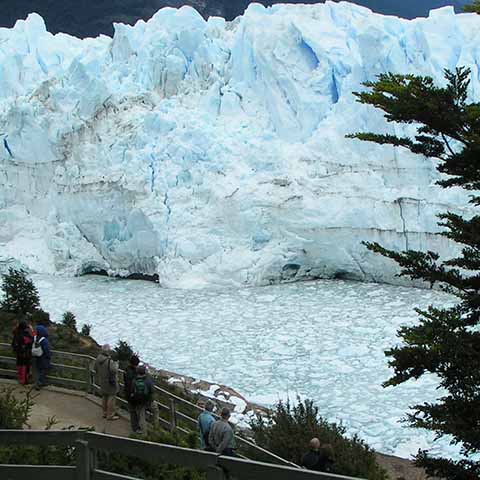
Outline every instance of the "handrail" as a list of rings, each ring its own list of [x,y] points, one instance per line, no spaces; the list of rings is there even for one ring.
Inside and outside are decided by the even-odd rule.
[[[95,389],[99,390],[99,388],[94,382],[94,373],[91,367],[91,363],[95,361],[95,357],[89,355],[73,353],[55,350],[51,350],[52,355],[60,355],[74,360],[79,359],[84,360],[88,360],[86,367],[73,367],[77,372],[87,369],[86,376],[86,380],[63,379],[56,377],[51,378],[52,382],[63,386],[67,385],[72,386],[85,387],[87,393],[92,393]],[[198,425],[198,420],[176,409],[178,403],[195,409],[200,413],[204,410],[193,403],[166,390],[160,386],[154,385],[155,391],[167,397],[172,402],[170,408],[158,401],[156,402],[163,411],[169,411],[170,415],[170,427],[173,431],[175,429],[184,430],[176,423],[177,416],[181,420],[188,422],[192,425]],[[299,466],[257,445],[253,442],[235,433],[234,436],[239,445],[245,445],[249,448],[255,451],[263,458],[268,457],[274,461],[283,465],[296,468],[300,468]],[[70,366],[64,366],[60,364],[52,364],[53,367],[60,370],[64,367],[68,370]],[[10,344],[0,342],[0,347],[12,348]],[[121,404],[125,403],[124,399],[117,397]],[[4,357],[0,356],[0,362],[4,359],[15,357]],[[0,378],[4,369],[0,368]],[[119,370],[119,374],[123,374],[124,370]],[[217,415],[213,414],[216,419],[221,418]],[[12,377],[15,372],[11,371]],[[162,424],[166,423],[163,419]]]
[[[226,480],[232,478],[255,480],[273,479],[278,480],[362,480],[355,478],[327,473],[323,473],[231,457],[180,447],[118,437],[94,432],[76,431],[42,431],[20,430],[0,430],[0,444],[17,444],[39,446],[71,445],[75,447],[76,459],[76,467],[58,466],[0,465],[0,474],[17,471],[13,478],[20,480],[28,480],[33,477],[37,478],[36,472],[43,468],[50,472],[58,472],[52,479],[62,478],[61,474],[65,473],[65,478],[73,478],[77,480],[106,479],[124,479],[129,477],[99,470],[96,461],[96,450],[105,450],[141,459],[150,463],[166,464],[199,469],[207,472],[207,480]],[[71,468],[75,468],[75,476],[72,475]]]

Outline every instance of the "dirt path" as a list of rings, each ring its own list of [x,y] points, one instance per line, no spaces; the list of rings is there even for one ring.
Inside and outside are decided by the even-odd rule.
[[[108,421],[102,417],[102,410],[99,399],[81,392],[75,392],[55,387],[47,387],[38,392],[32,389],[31,393],[34,404],[28,426],[31,430],[44,429],[50,419],[54,419],[55,423],[52,429],[77,428],[93,427],[98,432],[121,436],[129,436],[129,423],[125,415],[116,421]],[[23,394],[31,388],[20,386],[15,382],[0,379],[0,386],[12,387],[18,398],[23,398]]]

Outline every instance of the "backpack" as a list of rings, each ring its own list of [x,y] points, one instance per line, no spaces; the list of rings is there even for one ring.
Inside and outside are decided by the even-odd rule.
[[[116,374],[113,370],[112,372],[110,365],[111,365],[111,359],[109,359],[108,362],[107,366],[108,376],[108,383],[113,386],[116,386],[117,384],[117,379]]]
[[[131,399],[133,403],[142,404],[146,403],[148,401],[150,392],[149,386],[147,384],[146,380],[146,376],[142,376],[134,379],[132,388]]]
[[[37,358],[42,356],[44,352],[43,353],[43,348],[41,344],[41,343],[44,339],[44,337],[41,338],[37,340],[37,338],[39,337],[35,336],[32,348],[32,356]]]

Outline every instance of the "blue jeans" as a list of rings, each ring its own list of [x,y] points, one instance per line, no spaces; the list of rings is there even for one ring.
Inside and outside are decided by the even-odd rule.
[[[45,386],[46,384],[46,369],[40,367],[39,365],[39,361],[38,359],[34,359],[33,364],[33,375],[34,379],[35,387],[39,388]]]

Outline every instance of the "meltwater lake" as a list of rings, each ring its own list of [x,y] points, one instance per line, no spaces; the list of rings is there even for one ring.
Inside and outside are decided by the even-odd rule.
[[[92,335],[100,342],[115,344],[120,339],[128,341],[151,365],[235,388],[249,400],[271,406],[279,399],[306,397],[314,399],[324,417],[332,421],[341,421],[351,434],[357,433],[378,451],[406,457],[415,453],[420,448],[433,447],[433,452],[454,454],[456,450],[445,441],[436,443],[430,433],[411,429],[399,422],[411,404],[423,401],[432,401],[440,395],[436,378],[429,377],[395,388],[382,389],[382,384],[391,374],[383,351],[399,342],[396,333],[400,326],[414,323],[418,319],[413,307],[423,308],[432,303],[438,306],[452,304],[453,298],[441,292],[411,288],[340,281],[321,281],[241,289],[203,290],[164,290],[154,283],[135,280],[121,280],[98,276],[74,278],[34,275],[33,279],[39,290],[43,307],[58,321],[65,310],[72,310],[76,315],[80,326],[85,323],[92,324]]]

